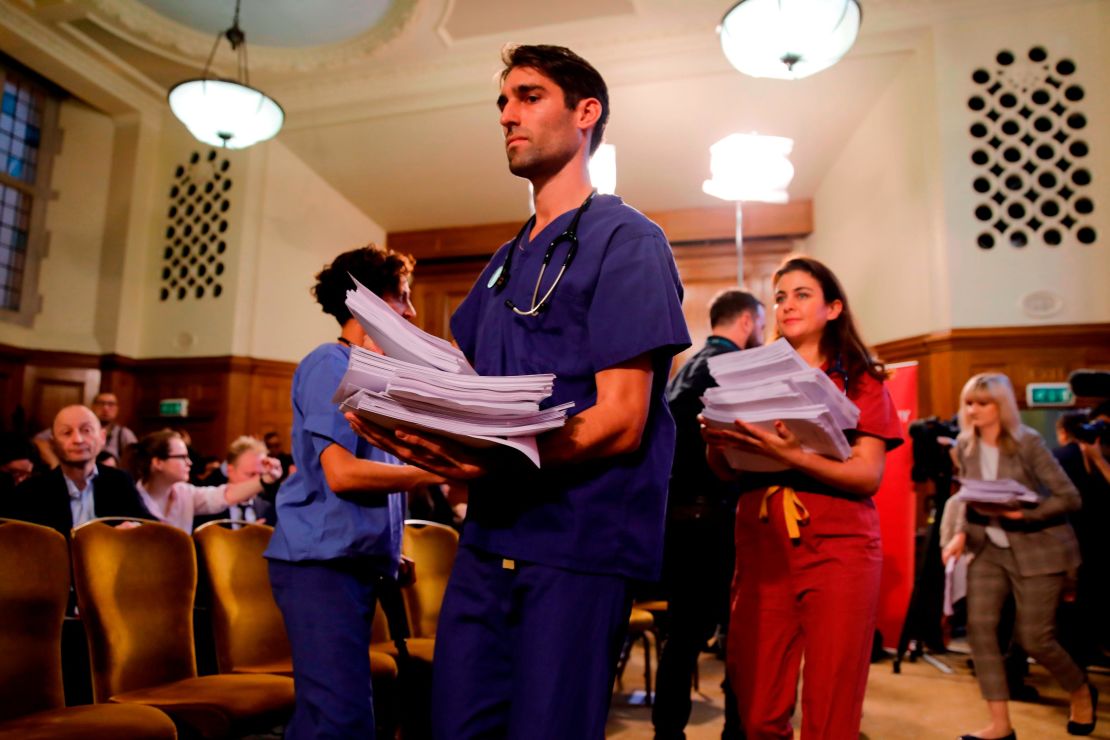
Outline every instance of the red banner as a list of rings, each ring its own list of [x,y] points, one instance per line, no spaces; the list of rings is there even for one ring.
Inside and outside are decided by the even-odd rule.
[[[911,594],[914,580],[914,559],[915,495],[911,478],[912,452],[908,429],[909,423],[918,417],[917,393],[918,383],[918,369],[916,361],[889,366],[890,376],[886,383],[901,422],[904,444],[887,454],[883,479],[875,498],[880,517],[884,559],[877,627],[881,631],[885,647],[896,647]]]

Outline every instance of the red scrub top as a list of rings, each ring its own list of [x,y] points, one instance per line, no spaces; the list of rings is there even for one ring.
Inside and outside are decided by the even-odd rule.
[[[846,396],[860,409],[860,418],[854,430],[844,430],[851,443],[860,435],[874,436],[883,440],[888,452],[903,443],[902,429],[894,403],[883,382],[866,373],[862,373],[857,377],[853,377]],[[743,492],[775,486],[789,487],[798,492],[815,493],[866,502],[872,508],[875,504],[870,498],[862,499],[857,495],[847,493],[796,470],[788,470],[768,473],[742,472],[739,481]],[[840,372],[833,372],[828,375],[843,391],[845,379]]]

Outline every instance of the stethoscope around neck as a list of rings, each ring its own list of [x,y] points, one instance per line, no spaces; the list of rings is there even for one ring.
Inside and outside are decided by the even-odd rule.
[[[531,300],[531,307],[525,310],[516,306],[511,299],[505,299],[505,305],[516,314],[522,316],[535,316],[547,310],[552,295],[575,256],[579,242],[577,232],[579,222],[583,214],[588,208],[597,192],[593,190],[578,208],[566,229],[555,238],[546,249]],[[523,225],[509,248],[504,262],[495,273],[489,286],[499,293],[507,285],[511,274],[513,256],[528,229],[534,222],[536,216],[532,215]],[[568,250],[554,281],[541,298],[539,294],[544,274],[558,246],[562,242],[568,243]]]

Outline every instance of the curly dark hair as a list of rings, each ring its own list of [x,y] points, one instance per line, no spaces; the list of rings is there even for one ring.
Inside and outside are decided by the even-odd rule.
[[[310,291],[326,313],[334,317],[342,327],[352,317],[345,304],[347,291],[353,289],[352,276],[376,295],[381,296],[399,291],[402,280],[408,280],[414,269],[417,260],[411,255],[399,253],[372,243],[366,246],[342,253],[315,276],[316,283]]]
[[[602,142],[610,110],[607,86],[599,72],[584,59],[565,47],[549,45],[510,45],[503,47],[501,58],[504,68],[501,73],[501,83],[514,68],[523,67],[534,69],[552,80],[562,89],[566,108],[573,111],[581,100],[595,97],[601,104],[601,114],[593,130],[590,145],[590,155],[594,153]]]

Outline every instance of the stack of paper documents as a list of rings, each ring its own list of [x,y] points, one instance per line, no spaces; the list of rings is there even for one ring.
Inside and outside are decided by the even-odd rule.
[[[571,403],[540,410],[540,403],[552,393],[555,376],[551,374],[519,376],[478,376],[460,352],[450,344],[415,327],[391,310],[387,304],[356,281],[357,290],[348,292],[347,305],[369,336],[387,353],[383,356],[360,347],[352,347],[348,368],[332,400],[377,425],[391,429],[402,427],[448,437],[465,445],[478,448],[502,445],[518,450],[539,468],[540,462],[535,435],[564,425]]]
[[[719,386],[708,389],[703,399],[705,407],[703,414],[710,426],[721,428],[734,428],[733,422],[738,419],[770,431],[774,429],[774,422],[780,420],[797,436],[805,449],[839,460],[848,459],[851,447],[842,430],[856,428],[860,411],[821,370],[809,367],[784,338],[764,347],[719,355],[709,359],[709,369]],[[783,470],[785,465],[756,452],[727,448],[724,455],[731,466],[738,470],[761,472]]]
[[[357,288],[347,293],[346,305],[370,338],[389,356],[393,358],[454,373],[476,374],[461,351],[445,340],[423,331],[393,311],[385,301],[351,277]]]
[[[977,503],[1007,506],[1016,506],[1023,503],[1037,504],[1040,500],[1038,494],[1016,481],[1009,479],[988,481],[962,478],[958,480],[961,486],[960,490],[956,495],[956,499],[970,503]]]

